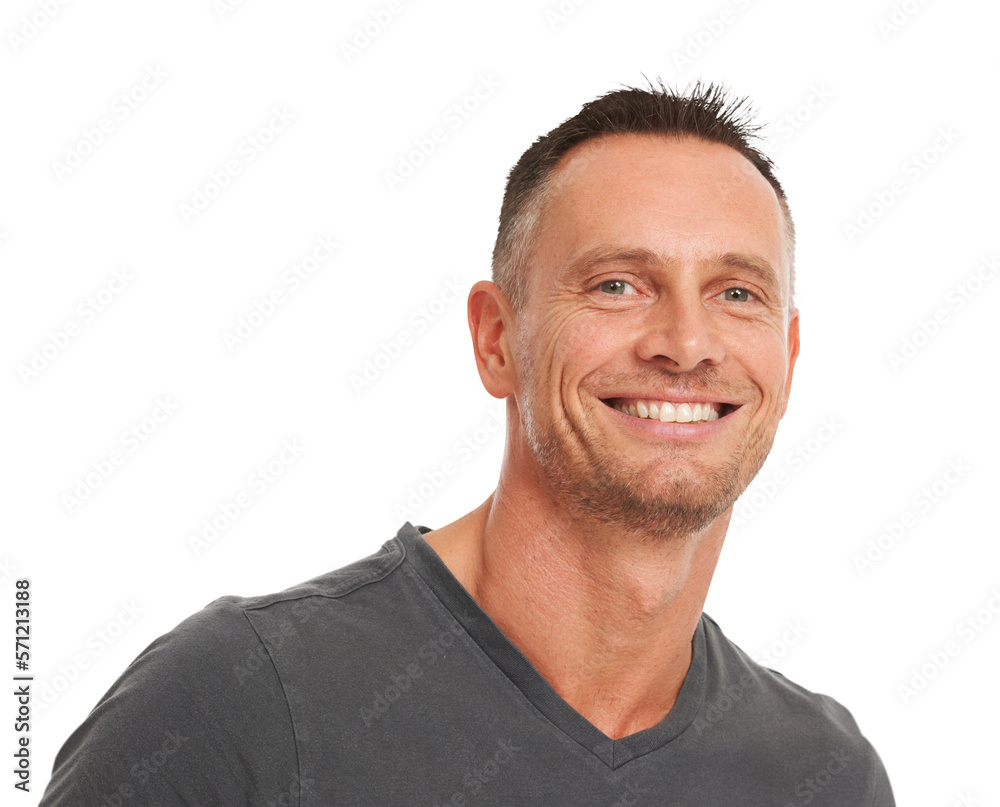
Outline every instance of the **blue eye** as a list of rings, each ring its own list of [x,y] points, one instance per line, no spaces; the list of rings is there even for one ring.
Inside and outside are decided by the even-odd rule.
[[[600,286],[601,291],[608,294],[617,295],[622,295],[627,293],[626,289],[631,288],[631,285],[624,281],[620,280],[609,280],[603,282]]]
[[[753,294],[747,290],[739,287],[736,287],[725,290],[724,294],[727,301],[743,302],[748,302]]]

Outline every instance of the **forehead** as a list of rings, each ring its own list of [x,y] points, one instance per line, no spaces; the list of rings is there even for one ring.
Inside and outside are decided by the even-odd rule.
[[[536,270],[550,277],[581,254],[598,246],[647,251],[662,257],[665,263],[703,260],[712,255],[738,253],[758,255],[779,270],[783,288],[787,289],[787,262],[784,223],[777,195],[766,179],[747,159],[730,147],[690,137],[678,138],[640,135],[610,135],[585,142],[565,155],[553,173],[548,202],[536,244]]]

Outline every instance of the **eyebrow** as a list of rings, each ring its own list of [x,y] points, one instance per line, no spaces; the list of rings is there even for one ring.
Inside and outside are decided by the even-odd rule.
[[[580,276],[605,263],[618,262],[636,263],[651,266],[663,265],[668,262],[654,252],[642,248],[630,249],[604,245],[600,245],[587,251],[571,262],[566,269],[567,276],[574,277]]]
[[[606,245],[600,245],[584,253],[569,264],[566,271],[568,276],[577,277],[606,263],[619,262],[638,264],[649,267],[670,266],[675,260],[644,248],[625,248]],[[766,259],[757,255],[732,251],[712,256],[709,260],[710,265],[741,269],[755,275],[763,285],[770,287],[777,293],[780,289],[777,272]]]
[[[780,291],[780,285],[777,273],[768,261],[762,257],[750,254],[735,252],[727,252],[715,258],[714,263],[723,266],[742,269],[756,275],[764,286],[772,288],[776,293]]]

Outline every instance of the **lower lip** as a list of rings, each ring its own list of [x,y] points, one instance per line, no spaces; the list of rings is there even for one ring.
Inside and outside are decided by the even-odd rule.
[[[647,436],[668,440],[681,441],[695,441],[709,439],[721,433],[730,423],[733,416],[739,408],[713,421],[701,422],[664,422],[654,419],[631,416],[605,404],[610,413],[620,419],[628,426]]]

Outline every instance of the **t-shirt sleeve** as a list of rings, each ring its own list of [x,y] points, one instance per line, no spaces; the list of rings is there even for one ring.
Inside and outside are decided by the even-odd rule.
[[[149,645],[126,670],[61,748],[40,807],[133,807],[150,807],[299,804],[300,783],[291,717],[278,675],[264,646],[242,609],[225,598],[213,603]]]
[[[870,807],[895,807],[895,801],[887,772],[881,759],[873,747],[869,746],[873,761],[873,789]]]

